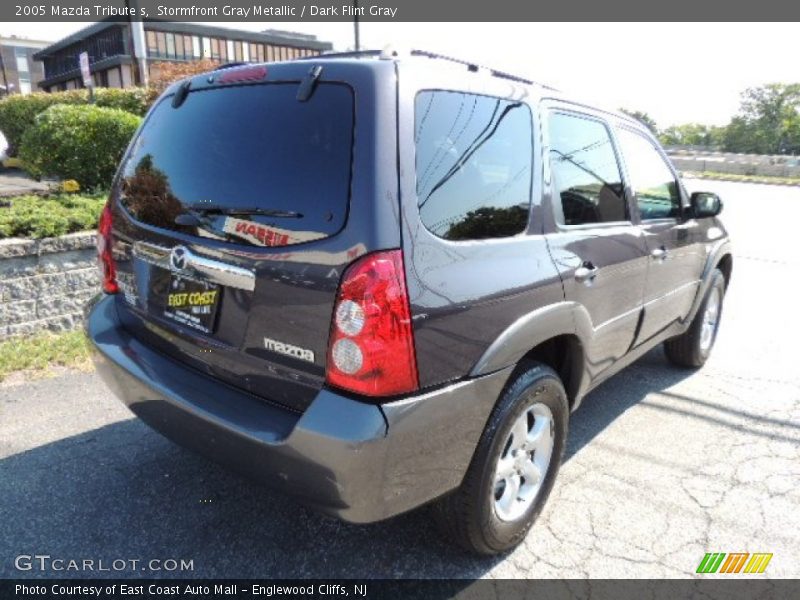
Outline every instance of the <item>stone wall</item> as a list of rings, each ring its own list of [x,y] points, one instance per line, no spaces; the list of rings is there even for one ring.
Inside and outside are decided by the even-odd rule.
[[[80,327],[83,307],[87,300],[99,291],[99,278],[96,264],[95,235],[92,231],[39,240],[9,239],[0,241],[0,341],[12,336],[33,333],[41,330],[62,331]]]
[[[681,171],[690,171],[701,172],[705,171],[743,175],[800,178],[800,158],[792,156],[778,155],[774,156],[727,153],[705,151],[675,150],[667,149],[670,158],[677,169]]]

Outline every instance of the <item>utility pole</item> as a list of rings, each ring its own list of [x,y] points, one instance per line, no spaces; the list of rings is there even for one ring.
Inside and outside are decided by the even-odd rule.
[[[356,52],[360,51],[360,41],[359,18],[359,11],[358,0],[353,0],[354,16],[354,28],[355,50]]]
[[[149,73],[147,65],[147,59],[145,38],[145,34],[143,24],[143,19],[140,15],[138,0],[125,0],[125,4],[128,9],[129,35],[129,42],[131,54],[133,59],[134,83],[146,87],[149,83]],[[137,13],[136,17],[131,16],[131,9],[135,9]]]
[[[5,63],[2,56],[2,49],[0,49],[0,69],[2,70],[3,84],[5,91],[6,96],[10,95],[10,89],[9,91],[7,76],[6,72]]]

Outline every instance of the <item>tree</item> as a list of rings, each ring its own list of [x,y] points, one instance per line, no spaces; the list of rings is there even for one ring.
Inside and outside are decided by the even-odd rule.
[[[468,212],[464,218],[450,226],[444,237],[451,240],[472,240],[511,236],[520,232],[525,226],[528,216],[528,209],[520,206],[512,206],[507,208],[489,207],[483,207]]]
[[[800,154],[800,83],[787,84],[773,83],[758,87],[746,89],[743,93],[739,112],[731,121],[726,130],[724,138],[724,147],[726,151],[765,154]]]
[[[643,123],[654,135],[658,135],[658,128],[655,121],[648,113],[640,111],[634,111],[623,108],[618,109],[623,113]]]
[[[219,66],[219,62],[209,59],[204,58],[199,60],[188,62],[156,62],[151,65],[151,70],[150,85],[160,93],[166,89],[171,84],[176,81],[213,70]]]
[[[674,125],[666,128],[659,134],[659,138],[662,144],[666,146],[700,146],[708,148],[717,148],[722,146],[725,133],[725,127],[704,125],[699,123],[686,123],[688,124]]]

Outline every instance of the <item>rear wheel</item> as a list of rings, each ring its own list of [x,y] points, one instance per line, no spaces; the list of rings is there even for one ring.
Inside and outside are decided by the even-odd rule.
[[[716,338],[721,318],[725,288],[724,275],[717,268],[712,275],[711,283],[704,299],[688,330],[679,336],[668,340],[664,343],[665,353],[670,362],[679,366],[696,368],[702,366],[709,357]]]
[[[551,490],[562,459],[567,432],[568,408],[567,398],[561,381],[553,370],[543,365],[531,364],[512,381],[499,400],[491,416],[460,488],[435,504],[436,521],[446,535],[467,550],[484,555],[496,554],[512,548],[522,541],[543,507]]]

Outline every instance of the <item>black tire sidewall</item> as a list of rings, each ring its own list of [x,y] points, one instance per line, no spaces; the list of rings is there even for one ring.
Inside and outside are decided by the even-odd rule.
[[[713,350],[721,321],[724,302],[725,288],[725,282],[723,274],[718,270],[716,270],[709,288],[696,316],[693,324],[692,339],[693,350],[697,358],[697,362],[701,365],[705,363]],[[719,305],[716,325],[712,340],[707,350],[704,351],[701,347],[702,331],[703,321],[707,306],[711,298],[714,289],[718,289],[719,293]]]
[[[506,550],[518,544],[525,536],[544,506],[556,479],[565,447],[568,427],[568,406],[565,391],[556,373],[547,367],[537,365],[518,376],[504,394],[490,420],[483,442],[480,477],[477,490],[480,497],[476,503],[479,530],[485,544],[495,552]],[[513,425],[522,413],[535,403],[545,404],[553,414],[554,430],[554,445],[550,464],[542,486],[535,500],[522,517],[512,522],[502,521],[496,514],[494,507],[494,473],[497,462]]]

